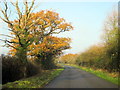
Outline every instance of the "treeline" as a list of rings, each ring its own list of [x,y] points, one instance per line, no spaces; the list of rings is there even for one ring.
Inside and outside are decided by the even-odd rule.
[[[2,57],[2,72],[3,79],[2,83],[7,83],[5,82],[17,80],[23,78],[27,78],[25,77],[31,76],[45,69],[51,69],[56,68],[56,65],[54,63],[54,59],[62,53],[62,50],[69,49],[70,47],[69,42],[70,44],[70,38],[63,38],[55,37],[54,34],[58,34],[64,32],[72,30],[73,28],[70,24],[66,22],[64,18],[59,17],[59,14],[53,11],[48,10],[44,10],[34,13],[32,12],[35,7],[35,0],[32,0],[34,1],[28,3],[27,1],[22,2],[19,3],[18,1],[14,2],[7,2],[5,1],[0,4],[5,7],[2,9],[1,10],[0,18],[8,25],[8,30],[10,31],[10,35],[6,35],[2,34],[1,35],[9,37],[9,39],[1,40],[5,42],[5,46],[10,48],[10,51],[8,56],[6,56]],[[8,12],[13,11],[15,10],[10,10],[10,7],[14,8],[17,13],[17,16],[12,18],[10,16],[9,18]],[[23,7],[24,11],[22,9]]]
[[[78,54],[66,54],[56,59],[56,61],[60,62],[58,63],[69,64],[76,64],[76,61]]]
[[[108,15],[106,20],[104,24],[104,35],[103,33],[102,38],[103,42],[101,44],[92,46],[87,50],[85,52],[81,53],[77,59],[77,64],[84,66],[86,66],[96,68],[104,69],[109,71],[110,72],[118,72],[119,70],[119,63],[118,52],[118,48],[120,48],[120,46],[118,44],[119,37],[118,30],[118,14],[117,10],[115,11],[116,10],[112,11],[110,15]]]
[[[104,41],[96,45],[91,46],[91,47],[82,53],[79,54],[75,57],[74,58],[76,58],[76,61],[73,59],[74,63],[75,61],[77,65],[89,67],[96,69],[101,69],[106,70],[110,72],[119,72],[119,68],[120,62],[119,64],[119,60],[118,56],[119,58],[118,48],[120,48],[119,44],[118,43],[119,39],[120,40],[119,36],[118,25],[118,12],[114,10],[108,17],[107,15],[107,18],[104,24],[104,32],[102,36],[102,40]],[[69,58],[72,56],[70,55],[65,55],[60,58],[68,57]],[[65,59],[62,61],[67,61],[69,64],[69,60],[71,59],[65,60]]]

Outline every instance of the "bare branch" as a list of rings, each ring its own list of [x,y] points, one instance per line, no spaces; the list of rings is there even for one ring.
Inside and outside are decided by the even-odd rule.
[[[5,36],[12,38],[15,38],[13,37],[8,35],[2,34],[0,34],[0,35]]]
[[[4,18],[3,18],[0,16],[1,19],[3,20],[4,22],[8,23],[12,29],[13,28],[13,26],[8,17],[7,9],[8,10],[8,5],[7,5],[7,2],[4,2],[5,9],[3,10],[2,9],[0,10],[4,16]],[[4,19],[4,18],[6,18]]]
[[[9,24],[11,24],[11,23],[0,16],[1,19],[5,22]]]
[[[32,0],[32,3],[28,11],[28,13],[30,13],[34,5],[35,0]]]
[[[0,41],[4,41],[6,43],[11,43],[18,44],[20,43],[12,41],[0,39]]]
[[[25,0],[24,4],[25,6],[25,15],[29,16],[28,15],[28,4],[27,0]]]
[[[17,0],[15,6],[20,20],[22,18],[22,14],[19,7],[18,2],[18,0]]]
[[[6,0],[4,3],[5,7],[5,13],[7,13],[8,7]]]
[[[17,44],[20,44],[17,42],[5,40],[5,42]]]
[[[15,47],[14,46],[7,43],[5,44],[8,45],[8,46],[13,48],[17,50],[19,49]]]

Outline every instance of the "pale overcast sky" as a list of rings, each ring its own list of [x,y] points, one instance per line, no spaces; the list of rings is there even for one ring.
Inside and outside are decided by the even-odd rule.
[[[62,33],[56,36],[63,37],[70,37],[72,39],[71,46],[72,48],[69,50],[63,51],[66,53],[77,53],[81,52],[85,50],[92,45],[95,44],[99,43],[101,41],[100,37],[102,33],[103,25],[105,19],[108,13],[111,12],[112,8],[116,5],[117,5],[117,2],[42,2],[39,7],[36,11],[44,10],[49,9],[53,10],[58,13],[60,14],[60,16],[64,18],[67,22],[71,22],[72,26],[73,24],[74,29],[73,31]],[[0,46],[0,54],[4,53],[4,54],[8,52],[8,49],[4,47],[4,48]],[[0,33],[8,33],[7,30],[3,29],[2,30],[2,26],[6,26],[2,23],[0,23],[0,29],[1,27]],[[2,44],[1,41],[0,44]]]

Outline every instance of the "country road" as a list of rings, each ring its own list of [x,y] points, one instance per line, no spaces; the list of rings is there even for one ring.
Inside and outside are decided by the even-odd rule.
[[[69,66],[65,66],[65,70],[57,77],[46,86],[45,88],[118,88],[118,86],[113,84],[109,82],[94,75],[82,70]]]

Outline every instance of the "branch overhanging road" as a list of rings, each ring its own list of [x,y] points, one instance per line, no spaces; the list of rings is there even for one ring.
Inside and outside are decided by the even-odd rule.
[[[118,88],[118,86],[112,83],[98,77],[92,74],[82,70],[78,69],[74,67],[69,66],[65,66],[65,70],[57,77],[53,80],[47,85],[46,86],[45,88]]]

